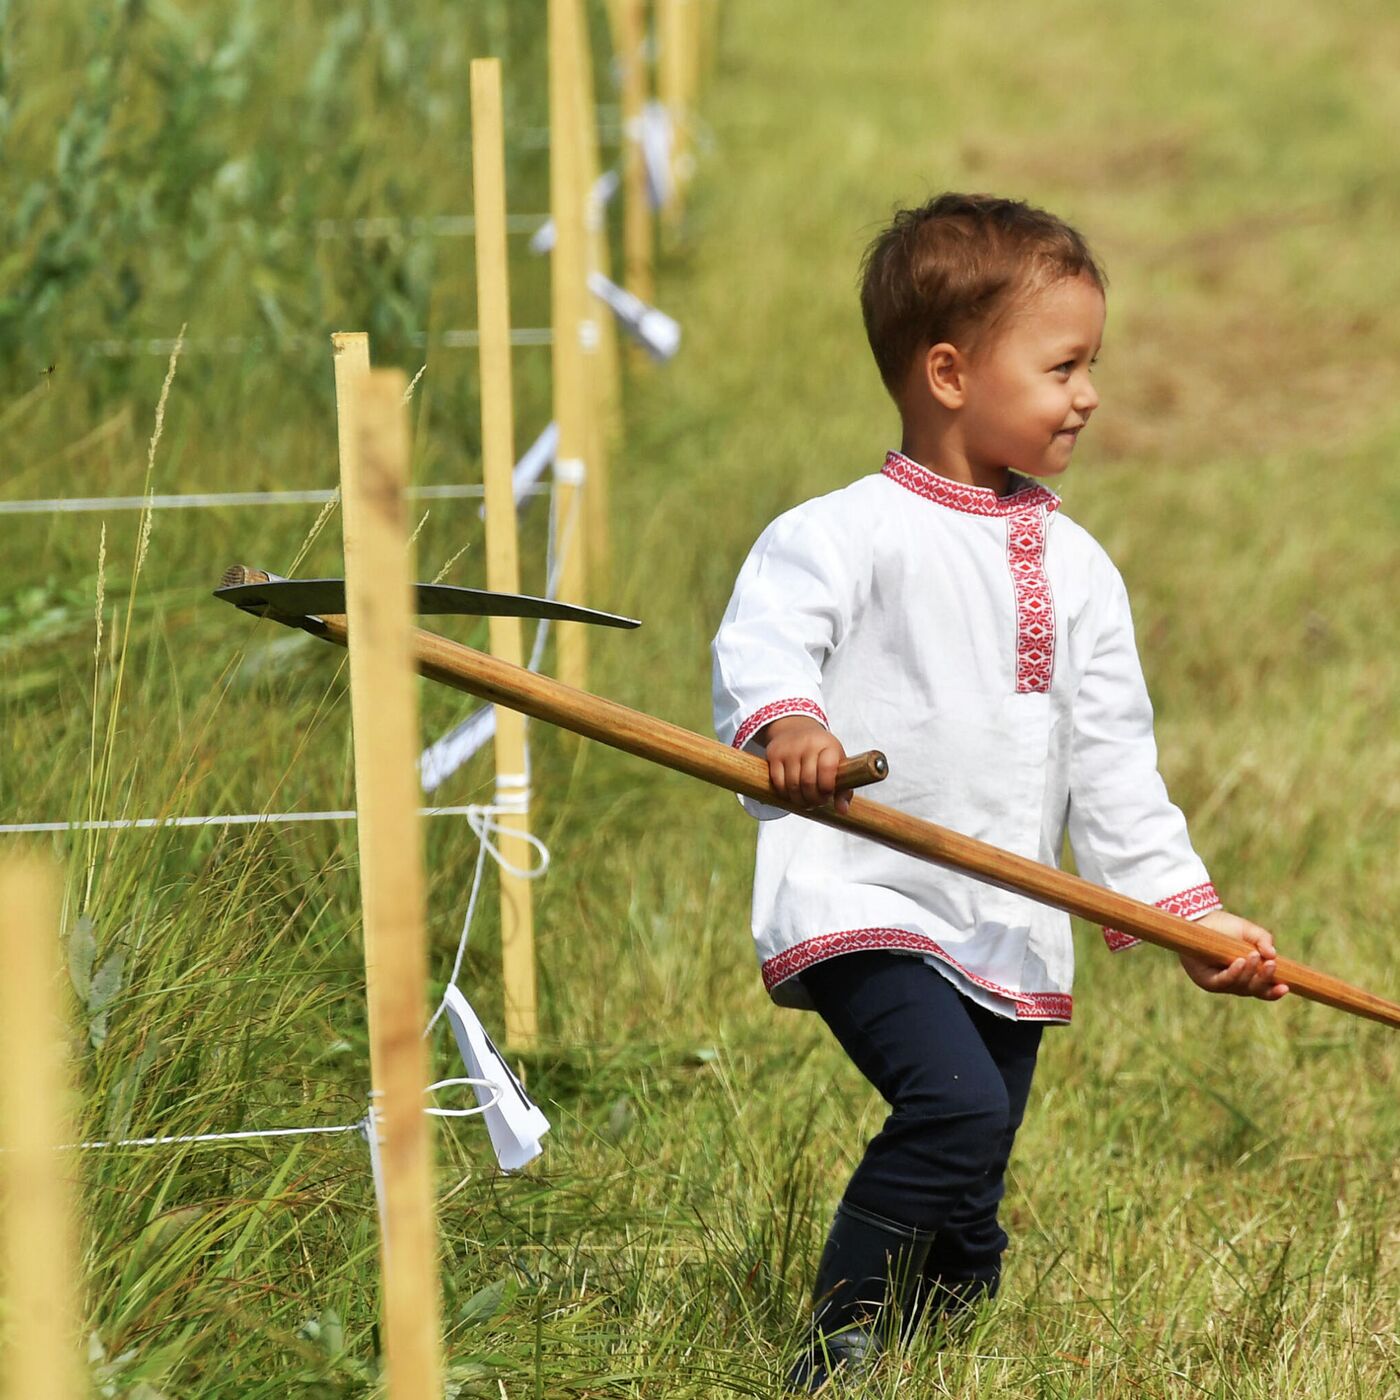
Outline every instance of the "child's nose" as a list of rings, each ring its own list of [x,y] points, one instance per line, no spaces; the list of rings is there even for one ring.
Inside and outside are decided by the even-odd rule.
[[[1092,381],[1086,374],[1080,380],[1076,387],[1073,405],[1076,411],[1087,414],[1097,408],[1099,404],[1099,396]]]

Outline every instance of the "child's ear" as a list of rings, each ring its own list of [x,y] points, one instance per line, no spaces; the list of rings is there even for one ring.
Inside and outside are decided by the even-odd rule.
[[[952,343],[940,342],[929,347],[924,353],[922,360],[922,375],[927,392],[945,409],[956,410],[962,408],[965,398],[965,383],[966,359]]]

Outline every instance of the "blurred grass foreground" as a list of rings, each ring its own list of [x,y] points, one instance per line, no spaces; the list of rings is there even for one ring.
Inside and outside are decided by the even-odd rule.
[[[728,3],[688,221],[665,248],[659,296],[687,333],[676,365],[629,382],[626,439],[614,468],[614,576],[591,602],[644,616],[642,633],[596,640],[597,689],[701,730],[708,726],[708,642],[745,549],[778,510],[875,468],[896,427],[864,348],[853,286],[859,250],[893,206],[941,188],[988,188],[1049,205],[1088,232],[1112,278],[1100,411],[1064,487],[1067,509],[1102,539],[1129,579],[1168,781],[1230,906],[1275,928],[1281,949],[1397,997],[1397,533],[1400,515],[1399,12],[1380,0],[1097,5],[854,6]],[[427,370],[414,396],[415,474],[425,484],[480,479],[474,356],[442,338],[474,323],[470,243],[432,223],[470,213],[466,66],[482,53],[504,59],[512,212],[542,212],[548,202],[543,0],[193,5],[0,6],[0,405],[7,499],[195,491],[332,486],[336,475],[329,331],[369,330],[377,362]],[[882,1110],[812,1019],[766,1003],[746,933],[751,832],[729,798],[536,729],[535,793],[556,866],[537,889],[546,1048],[521,1065],[555,1127],[534,1170],[505,1179],[470,1119],[437,1134],[448,1358],[455,1396],[773,1395],[832,1204]],[[1297,1001],[1274,1008],[1204,998],[1153,948],[1113,958],[1083,929],[1074,1027],[1050,1032],[1005,1211],[1014,1246],[1007,1287],[968,1340],[940,1354],[917,1346],[866,1393],[952,1397],[1385,1397],[1400,1394],[1400,1055],[1394,1034]],[[227,562],[338,574],[338,527],[310,505],[157,513],[143,547],[137,512],[0,515],[0,822],[352,806],[347,696],[337,657],[207,602]],[[356,1120],[368,1085],[352,828],[325,826],[70,833],[53,838],[70,871],[65,941],[80,1023],[85,1138]],[[139,1398],[376,1394],[375,1206],[362,1142],[352,1136],[81,1157],[93,1394]],[[464,824],[429,822],[431,932],[445,978],[476,854]],[[434,502],[418,538],[421,576],[477,585],[484,575],[475,503]],[[501,1001],[494,914],[482,909],[463,984],[490,1024]],[[512,269],[515,324],[548,325],[548,269],[516,240]],[[521,442],[549,416],[547,351],[517,352]],[[142,349],[189,326],[154,457],[147,450],[167,356]],[[522,521],[527,589],[543,583],[543,509]],[[425,738],[462,717],[461,697],[424,689]],[[591,7],[600,103],[612,104],[604,6]],[[480,799],[490,774],[472,766],[437,794],[446,803]]]

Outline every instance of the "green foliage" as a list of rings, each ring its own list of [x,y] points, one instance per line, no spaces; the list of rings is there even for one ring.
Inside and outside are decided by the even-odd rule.
[[[484,0],[465,12],[444,2],[408,10],[379,0],[278,10],[262,0],[191,9],[170,1],[118,0],[61,14],[46,34],[21,17],[0,13],[8,58],[0,72],[0,136],[6,156],[0,175],[0,366],[42,368],[77,337],[106,341],[164,335],[187,319],[206,337],[256,336],[268,345],[324,331],[345,315],[374,332],[386,351],[402,352],[427,326],[436,271],[431,240],[391,233],[356,239],[338,232],[368,214],[455,212],[465,204],[461,150],[468,57],[501,22],[502,0]],[[84,370],[122,384],[124,372],[99,361]],[[337,256],[319,255],[329,232]]]
[[[1001,189],[1043,201],[1085,227],[1113,277],[1101,410],[1064,485],[1067,511],[1102,538],[1129,578],[1168,780],[1229,903],[1274,927],[1286,950],[1392,997],[1397,880],[1394,572],[1397,330],[1394,198],[1373,160],[1393,129],[1400,27],[1381,3],[1036,8],[992,0],[981,6],[858,7],[730,4],[718,78],[705,103],[715,142],[683,232],[661,267],[662,303],[686,325],[683,359],[629,384],[628,438],[613,471],[615,565],[596,601],[646,617],[642,633],[595,638],[595,688],[700,730],[708,727],[708,642],[742,554],[772,514],[875,467],[895,427],[864,348],[851,282],[861,245],[892,204],[939,185]],[[43,23],[0,0],[0,295],[6,304],[0,416],[10,497],[140,492],[165,359],[89,356],[92,341],[189,329],[151,479],[154,491],[332,484],[335,448],[328,353],[294,339],[345,326],[371,329],[377,361],[428,369],[414,398],[415,466],[423,482],[476,478],[475,359],[410,337],[473,322],[469,244],[415,235],[320,236],[321,221],[466,212],[466,62],[484,51],[504,56],[511,131],[543,124],[542,0],[388,3],[50,6]],[[812,1018],[772,1009],[757,983],[746,929],[751,834],[730,797],[534,727],[536,818],[556,862],[536,893],[546,1045],[520,1067],[555,1125],[536,1169],[503,1179],[476,1123],[438,1132],[448,1394],[476,1397],[769,1395],[800,1330],[806,1291],[833,1201],[883,1111]],[[1400,1391],[1400,1119],[1395,1035],[1304,1003],[1269,1008],[1203,998],[1152,948],[1112,957],[1083,929],[1074,1028],[1050,1032],[1005,1211],[1014,1246],[1005,1292],[959,1346],[920,1342],[864,1388],[873,1395],[1104,1398],[1387,1396]],[[226,563],[338,573],[338,519],[285,508],[156,515],[129,613],[126,600],[143,532],[132,514],[0,517],[0,807],[6,821],[353,806],[343,658],[208,601]],[[163,829],[56,839],[71,876],[65,925],[86,1138],[358,1121],[368,1076],[353,828]],[[374,1206],[363,1141],[353,1133],[309,1140],[82,1155],[93,1391],[113,1397],[367,1397],[379,1393]],[[464,826],[427,823],[433,973],[445,976],[476,852]],[[475,503],[434,503],[418,539],[420,575],[483,580]],[[465,988],[492,1026],[502,993],[490,886],[467,958]],[[508,173],[512,211],[545,207],[542,153],[513,138]],[[517,325],[547,317],[544,270],[515,244],[511,296]],[[547,356],[516,356],[522,439],[548,414]],[[526,588],[542,585],[544,511],[523,518]],[[462,717],[460,696],[423,689],[425,735]],[[451,803],[484,799],[491,777],[476,765],[437,794]],[[200,343],[231,334],[263,337],[262,351],[215,357]]]

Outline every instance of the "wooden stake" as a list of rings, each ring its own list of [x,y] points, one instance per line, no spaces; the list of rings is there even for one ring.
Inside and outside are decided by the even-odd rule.
[[[687,112],[691,115],[690,148],[694,146],[694,116],[698,111],[701,87],[704,75],[704,53],[707,0],[684,0],[685,44],[685,99]]]
[[[5,1295],[0,1314],[7,1321],[11,1338],[0,1387],[4,1400],[74,1400],[88,1394],[87,1378],[80,1366],[76,1231],[69,1179],[76,1162],[75,1155],[56,1156],[56,1149],[73,1138],[73,1119],[64,1022],[59,996],[59,878],[51,862],[19,857],[0,865],[0,1140],[0,1234],[3,1238]]]
[[[589,385],[588,476],[585,499],[588,569],[595,590],[606,586],[610,561],[608,488],[610,455],[621,429],[620,367],[617,325],[612,313],[589,289],[585,298],[585,355]],[[611,279],[606,207],[592,196],[600,171],[591,39],[586,10],[580,11],[577,97],[578,101],[577,138],[580,144],[580,170],[585,202],[585,252],[586,275],[596,271]]]
[[[585,603],[587,577],[585,495],[589,439],[588,376],[585,347],[587,334],[584,208],[584,192],[577,127],[581,22],[578,0],[548,0],[551,212],[555,229],[551,276],[554,411],[559,435],[554,471],[555,557],[559,570],[558,596],[566,602]],[[587,672],[586,628],[576,624],[559,624],[555,632],[558,674],[569,685],[584,686]]]
[[[342,527],[348,557],[350,540],[359,538],[359,522],[353,518],[360,502],[348,498],[344,488],[346,465],[353,453],[354,414],[359,388],[370,369],[369,335],[362,332],[338,332],[331,335],[336,402],[338,455],[341,479],[341,507]],[[368,1023],[374,1024],[382,1019],[374,1002],[378,984],[367,976],[366,989]],[[382,1081],[375,1040],[371,1038],[369,1047],[371,1084],[378,1087]],[[364,957],[367,968],[380,962],[371,944],[373,930],[367,926],[363,930]]]
[[[700,13],[698,17],[697,68],[698,75],[695,96],[697,102],[703,88],[713,76],[717,61],[720,35],[719,31],[720,19],[718,0],[697,0]]]
[[[617,47],[621,62],[621,112],[623,124],[623,235],[626,288],[648,305],[654,301],[653,252],[654,232],[641,133],[648,86],[645,50],[646,0],[615,0]],[[634,366],[651,363],[644,350],[634,345],[630,358]]]
[[[1251,951],[1250,945],[1068,873],[858,796],[843,816],[830,807],[813,810],[792,807],[772,790],[765,761],[657,718],[567,686],[421,630],[413,637],[417,667],[425,677],[523,712],[631,754],[770,805],[785,807],[812,821],[849,831],[893,849],[946,867],[1174,951],[1199,955],[1222,967]],[[1300,996],[1400,1029],[1400,1006],[1293,960],[1279,957],[1275,976]],[[346,642],[342,620],[269,616],[341,646]]]
[[[340,412],[345,442],[341,464],[352,707],[362,906],[364,918],[371,1052],[378,1102],[384,1191],[383,1312],[390,1400],[422,1400],[443,1394],[430,1133],[423,1098],[429,1067],[424,1034],[427,973],[424,884],[418,772],[419,726],[411,653],[411,563],[403,499],[408,473],[409,445],[405,374],[379,370],[351,383]]]
[[[672,131],[671,158],[671,196],[662,211],[663,222],[673,231],[682,223],[684,212],[683,182],[688,170],[690,116],[686,93],[688,64],[686,41],[689,33],[688,12],[691,0],[657,0],[658,70],[659,95],[670,116]]]
[[[486,534],[487,588],[517,594],[520,590],[512,468],[514,460],[513,403],[501,76],[499,59],[477,59],[471,65],[473,173]],[[500,872],[502,970],[505,996],[505,1036],[509,1045],[529,1049],[538,1039],[538,1022],[531,883],[503,868]],[[529,776],[524,717],[506,707],[496,711],[495,754],[497,779],[496,804],[520,809],[501,813],[500,849],[507,863],[525,869],[533,856],[525,836],[529,829]],[[518,666],[524,662],[521,620],[499,617],[489,619],[491,653]]]

